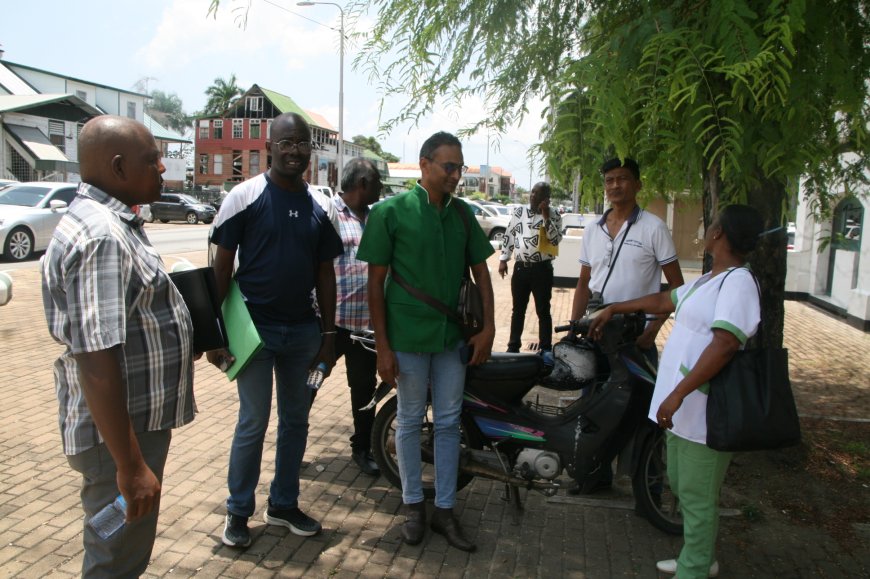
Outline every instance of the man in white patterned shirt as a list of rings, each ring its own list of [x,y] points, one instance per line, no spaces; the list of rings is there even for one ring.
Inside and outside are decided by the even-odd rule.
[[[340,223],[339,234],[345,252],[334,260],[337,292],[336,324],[336,356],[345,358],[348,385],[350,389],[354,432],[350,439],[352,458],[363,473],[373,476],[379,475],[380,471],[371,453],[371,433],[375,416],[375,409],[360,411],[372,400],[377,380],[377,355],[351,339],[352,332],[367,330],[371,326],[367,298],[368,264],[355,258],[369,212],[369,206],[377,201],[383,187],[378,170],[370,160],[357,158],[347,163],[343,172],[342,193],[333,197]]]
[[[79,138],[79,159],[83,184],[55,231],[43,261],[43,303],[51,335],[67,348],[54,365],[64,453],[73,469],[83,474],[81,497],[86,522],[121,493],[126,501],[126,525],[105,541],[88,525],[84,525],[83,577],[137,577],[146,570],[155,538],[163,472],[172,430],[193,420],[193,332],[189,312],[144,233],[143,222],[130,207],[159,200],[164,168],[156,142],[144,125],[125,117],[101,116],[86,123]]]
[[[549,183],[539,182],[531,189],[529,206],[518,207],[512,213],[511,220],[503,237],[499,268],[499,273],[503,280],[507,272],[507,263],[513,255],[516,261],[511,279],[511,287],[513,306],[508,347],[508,352],[519,352],[526,311],[530,295],[534,296],[536,312],[539,320],[539,352],[551,351],[552,345],[552,321],[550,305],[553,283],[553,261],[555,254],[548,246],[557,247],[562,237],[561,215],[549,208],[551,189]]]

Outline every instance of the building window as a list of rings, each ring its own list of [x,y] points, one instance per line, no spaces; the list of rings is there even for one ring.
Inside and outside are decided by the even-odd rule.
[[[260,139],[261,135],[261,123],[259,119],[250,119],[249,137],[252,139]]]
[[[253,112],[263,112],[263,96],[250,96],[246,98],[246,110]]]
[[[86,102],[87,102],[87,95],[86,91],[80,90],[76,90],[75,93],[78,98]]]
[[[200,154],[199,159],[199,173],[204,175],[208,173],[208,154]]]
[[[223,171],[222,166],[222,160],[223,154],[215,154],[213,158],[213,163],[214,165],[213,170],[213,174],[218,176],[222,175]]]
[[[268,140],[271,136],[271,133],[272,119],[268,119],[266,125],[266,137]]]
[[[65,144],[64,125],[63,121],[59,121],[49,120],[48,131],[49,135],[49,139],[53,145],[57,147],[61,151],[65,153]]]
[[[250,151],[249,156],[249,165],[250,167],[249,172],[249,176],[257,175],[260,171],[260,151]]]
[[[223,119],[217,119],[213,121],[213,130],[214,128],[213,135],[214,139],[222,139]]]
[[[232,139],[239,139],[243,138],[243,126],[244,119],[232,119]]]
[[[242,151],[233,151],[232,155],[232,179],[240,181],[244,179],[243,168]]]
[[[128,100],[127,105],[127,117],[132,119],[136,119],[136,103],[134,102],[129,102]]]
[[[209,139],[209,120],[199,120],[199,139]]]

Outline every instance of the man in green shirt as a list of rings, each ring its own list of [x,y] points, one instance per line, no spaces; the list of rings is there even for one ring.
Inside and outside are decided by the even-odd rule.
[[[378,372],[382,380],[397,387],[398,400],[396,446],[407,519],[402,528],[403,541],[411,545],[421,543],[425,529],[426,515],[422,485],[420,435],[430,384],[435,432],[435,511],[430,525],[434,531],[444,535],[450,545],[471,552],[476,546],[465,538],[452,512],[455,500],[460,442],[460,416],[466,369],[459,353],[464,344],[459,326],[439,310],[416,299],[389,276],[394,270],[410,285],[455,310],[466,260],[480,289],[484,307],[483,331],[467,340],[472,352],[469,364],[480,364],[490,357],[495,331],[493,290],[485,259],[495,252],[466,204],[452,196],[466,169],[460,141],[450,133],[438,132],[425,141],[420,152],[421,179],[414,189],[376,205],[371,211],[356,258],[369,263],[368,297],[372,325],[375,332]],[[465,210],[470,228],[467,234],[460,212]]]

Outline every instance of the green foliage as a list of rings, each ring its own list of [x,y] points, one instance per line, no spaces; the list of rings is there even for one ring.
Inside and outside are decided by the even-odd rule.
[[[377,154],[382,158],[389,163],[394,163],[399,161],[399,157],[383,150],[381,144],[377,141],[375,137],[368,137],[361,135],[355,135],[352,140],[353,143],[360,145]]]
[[[163,125],[182,133],[186,132],[189,128],[191,118],[184,112],[182,101],[176,93],[165,93],[159,90],[153,90],[150,95],[151,99],[148,107],[149,113],[159,121]]]
[[[237,85],[236,75],[234,73],[226,80],[221,77],[217,77],[212,84],[204,91],[208,99],[203,111],[205,115],[219,114],[230,108],[241,95],[244,94],[244,90]]]

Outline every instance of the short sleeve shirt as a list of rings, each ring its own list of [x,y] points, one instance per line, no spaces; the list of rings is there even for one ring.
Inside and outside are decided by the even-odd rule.
[[[65,455],[78,454],[103,442],[85,400],[75,355],[118,348],[128,413],[135,432],[164,430],[181,426],[193,420],[195,409],[193,390],[193,330],[190,316],[181,296],[165,270],[160,256],[147,240],[141,221],[125,204],[94,187],[81,183],[76,197],[55,230],[42,263],[42,291],[45,314],[52,337],[67,348],[54,365],[55,384],[59,403],[60,427]]]
[[[452,309],[456,309],[460,285],[466,265],[466,248],[469,264],[480,264],[495,252],[466,203],[451,196],[442,209],[430,204],[427,191],[418,183],[414,189],[375,205],[371,210],[356,258],[374,265],[388,266],[399,273],[410,285],[439,300]],[[392,350],[406,352],[440,352],[455,345],[461,338],[460,327],[443,313],[411,296],[388,276],[385,289],[387,328]],[[466,235],[462,219],[457,209],[465,211],[469,221],[469,236]]]
[[[235,278],[255,323],[267,325],[296,324],[315,320],[316,316],[312,294],[319,264],[333,259],[342,253],[341,241],[330,219],[329,207],[334,215],[335,207],[327,199],[323,204],[311,191],[288,191],[279,187],[264,173],[235,186],[225,199],[217,216],[210,241],[228,250],[237,250],[238,262]]]
[[[660,291],[662,266],[677,260],[676,248],[665,223],[654,215],[636,207],[635,212],[624,224],[615,238],[611,238],[606,225],[607,213],[595,224],[585,229],[581,251],[580,263],[591,268],[589,287],[591,292],[600,292],[604,286],[603,302],[608,303],[630,300]],[[605,281],[611,268],[613,272],[605,287]]]
[[[743,345],[755,334],[760,320],[760,306],[758,289],[751,273],[745,267],[723,272],[712,278],[709,273],[688,284],[675,289],[671,293],[675,306],[675,322],[667,341],[659,365],[657,379],[648,417],[655,422],[658,408],[677,385],[693,368],[703,352],[712,341],[714,329],[724,329],[735,335]],[[706,445],[706,403],[710,385],[704,384],[685,398],[680,408],[673,416],[673,433],[683,438]]]

